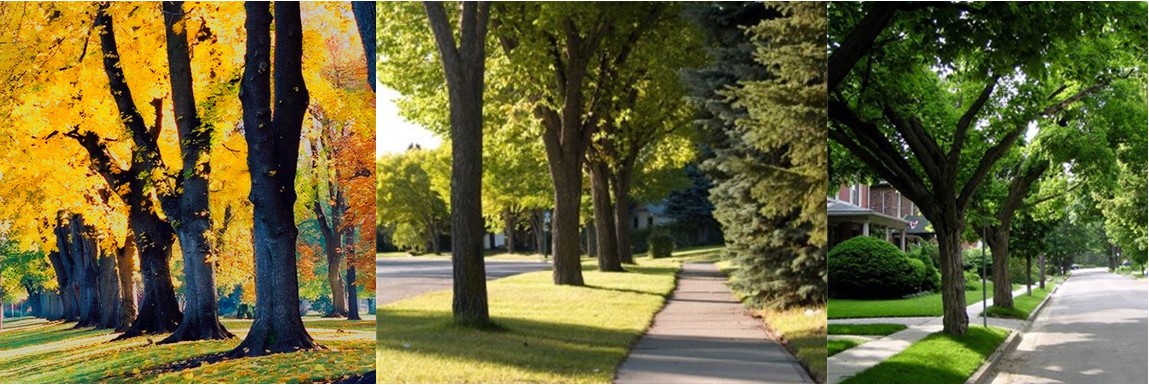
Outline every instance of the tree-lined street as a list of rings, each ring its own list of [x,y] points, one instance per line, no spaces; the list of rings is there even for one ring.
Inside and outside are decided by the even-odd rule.
[[[1022,334],[1020,344],[1014,352],[1006,356],[993,383],[1147,383],[1146,363],[1149,359],[1149,288],[1145,282],[1109,273],[1103,268],[1078,270],[1052,295],[1045,307],[1037,316],[1030,330]]]

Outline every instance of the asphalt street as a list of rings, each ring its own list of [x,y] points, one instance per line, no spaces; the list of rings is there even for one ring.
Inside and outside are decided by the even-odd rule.
[[[993,383],[1149,383],[1146,365],[1149,357],[1149,283],[1109,273],[1103,269],[1083,269],[1075,272],[1056,292],[1036,319],[1030,331],[1022,334],[1022,340],[1016,351],[1004,358]]]
[[[433,291],[451,289],[452,281],[452,267],[450,259],[439,257],[426,258],[410,257],[408,258],[386,258],[377,260],[377,283],[378,303],[381,305]],[[487,279],[490,280],[523,273],[549,269],[551,265],[548,263],[531,261],[499,261],[487,260],[485,263]]]

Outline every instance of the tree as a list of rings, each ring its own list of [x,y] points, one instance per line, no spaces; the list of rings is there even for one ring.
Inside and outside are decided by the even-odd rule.
[[[727,253],[738,267],[733,276],[735,288],[750,295],[759,304],[781,307],[823,304],[826,290],[825,257],[824,247],[826,238],[824,201],[826,160],[824,132],[825,126],[825,56],[820,39],[825,33],[825,10],[821,4],[767,4],[768,12],[777,12],[777,17],[759,19],[746,30],[750,41],[756,47],[752,59],[766,70],[765,78],[740,81],[735,88],[717,92],[732,99],[731,107],[746,112],[719,128],[725,137],[714,149],[715,156],[703,164],[716,175],[710,197],[715,205],[714,216],[722,223],[727,242]]]
[[[960,250],[968,205],[997,162],[1014,146],[1031,122],[1061,115],[1069,107],[1105,87],[1137,53],[1118,48],[1144,46],[1129,32],[1138,30],[1118,16],[1142,7],[1115,5],[981,3],[915,4],[834,5],[830,7],[829,114],[832,121],[828,136],[917,204],[938,233],[941,260],[944,331],[963,336],[967,327]]]
[[[248,37],[240,96],[243,107],[244,132],[249,147],[248,162],[252,185],[250,198],[254,209],[254,228],[256,287],[255,319],[247,337],[227,355],[234,357],[317,349],[323,347],[314,342],[304,327],[298,307],[299,288],[296,265],[296,240],[298,233],[295,223],[293,209],[296,198],[294,186],[302,125],[309,97],[302,73],[302,29],[299,3],[275,3],[275,36],[273,69],[271,32],[272,14],[267,3],[246,3],[245,29]]]
[[[413,149],[403,154],[386,155],[377,160],[377,221],[393,229],[392,242],[399,247],[419,252],[429,251],[436,254],[440,252],[439,239],[448,211],[440,193],[433,188],[431,177],[424,168],[438,161],[438,154],[427,150]]]
[[[434,34],[447,86],[450,109],[451,167],[451,230],[453,277],[453,315],[458,322],[481,325],[489,323],[487,304],[486,278],[482,249],[484,229],[481,200],[484,69],[486,57],[486,37],[490,6],[488,2],[464,3],[461,7],[459,38],[457,42],[442,2],[424,2],[431,29]]]

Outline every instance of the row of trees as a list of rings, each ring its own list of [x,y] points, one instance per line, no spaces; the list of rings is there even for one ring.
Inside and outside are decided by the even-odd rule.
[[[819,36],[825,36],[824,7],[778,5],[769,13],[762,5],[635,3],[475,3],[457,5],[396,3],[380,4],[380,81],[403,95],[398,101],[402,115],[450,139],[449,183],[434,176],[447,154],[420,153],[427,168],[416,172],[417,162],[386,158],[380,161],[379,220],[426,224],[420,228],[435,228],[440,206],[449,212],[454,271],[454,315],[464,323],[488,323],[482,253],[484,218],[501,218],[509,229],[526,212],[543,207],[553,209],[554,284],[583,285],[578,231],[585,217],[593,227],[600,271],[623,271],[623,263],[633,263],[630,206],[640,196],[666,196],[660,181],[676,177],[685,188],[682,168],[699,151],[717,158],[708,167],[725,182],[711,196],[719,210],[730,212],[721,218],[730,243],[746,245],[730,248],[745,268],[746,291],[766,301],[787,305],[821,302],[824,289],[824,215],[819,200],[825,187],[824,113],[814,113],[825,96],[821,70],[825,63]],[[722,105],[739,113],[714,116],[715,124],[700,131],[716,139],[702,146],[689,124],[699,109]],[[412,199],[420,208],[397,205],[409,191],[387,182],[401,176],[450,199]],[[772,77],[743,77],[725,60],[734,60]],[[795,28],[802,32],[789,40],[767,39],[768,35]],[[790,234],[759,242],[762,230],[784,229]],[[396,225],[390,229],[400,238],[424,232]],[[736,60],[722,56],[730,44],[740,51]],[[749,17],[731,23],[730,17],[752,7]],[[536,183],[543,169],[550,175],[549,185]],[[686,83],[681,75],[687,69],[698,75]],[[688,91],[697,95],[698,105],[685,102]],[[793,203],[795,195],[818,197]],[[591,211],[583,210],[588,189]],[[741,26],[758,26],[747,36]]]
[[[965,3],[874,3],[870,4],[835,4],[830,7],[828,82],[832,172],[835,181],[858,177],[884,179],[916,203],[936,231],[939,243],[945,332],[961,335],[967,331],[961,251],[961,241],[983,231],[994,256],[995,306],[1012,307],[1008,267],[1010,240],[1029,249],[1051,229],[1034,225],[1034,221],[1057,220],[1041,212],[1040,205],[1074,190],[1083,191],[1105,215],[1110,242],[1144,253],[1145,225],[1137,202],[1144,202],[1145,157],[1145,21],[1127,15],[1147,13],[1144,4]]]
[[[57,317],[84,326],[115,327],[124,339],[143,334],[167,334],[161,343],[233,337],[219,321],[219,292],[228,293],[238,287],[255,305],[253,327],[232,355],[258,355],[318,347],[305,332],[299,313],[300,276],[307,280],[318,270],[326,272],[335,316],[356,317],[358,287],[374,290],[373,265],[364,245],[374,244],[370,216],[372,175],[366,149],[373,137],[373,92],[367,89],[363,57],[337,55],[353,47],[354,37],[330,32],[352,29],[351,9],[345,3],[302,7],[284,2],[272,6],[266,3],[185,5],[166,1],[153,8],[143,4],[7,4],[0,8],[9,32],[2,51],[5,75],[10,79],[2,93],[11,128],[4,140],[10,150],[0,175],[8,187],[0,196],[7,240],[41,258],[13,258],[27,253],[5,254],[0,266],[7,273],[50,261],[52,277],[25,286],[30,299],[43,292],[58,291],[64,307]],[[299,226],[317,226],[323,238],[317,242],[298,242]],[[133,273],[138,268],[143,291],[138,305]],[[322,269],[313,268],[316,257],[327,260]],[[167,55],[145,55],[161,46]],[[182,259],[170,261],[177,246]],[[370,39],[374,31],[355,29]]]

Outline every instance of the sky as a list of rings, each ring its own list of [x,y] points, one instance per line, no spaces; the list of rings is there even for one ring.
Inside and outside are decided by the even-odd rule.
[[[397,107],[394,102],[400,95],[395,91],[377,83],[377,89],[381,91],[377,94],[376,115],[377,128],[376,137],[376,156],[403,152],[412,144],[418,144],[425,149],[437,148],[441,144],[442,139],[420,125],[406,121],[400,115]]]

